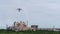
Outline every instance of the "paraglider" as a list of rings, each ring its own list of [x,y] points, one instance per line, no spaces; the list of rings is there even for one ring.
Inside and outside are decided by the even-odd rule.
[[[20,8],[16,9],[20,12],[22,9]]]

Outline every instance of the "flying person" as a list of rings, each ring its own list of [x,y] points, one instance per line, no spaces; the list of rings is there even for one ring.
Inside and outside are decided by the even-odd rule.
[[[20,8],[16,9],[20,12],[22,9]]]

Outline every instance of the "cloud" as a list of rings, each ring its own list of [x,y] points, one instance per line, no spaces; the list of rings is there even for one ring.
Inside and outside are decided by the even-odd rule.
[[[0,23],[1,24],[6,24],[4,25],[8,24],[6,22],[9,22],[8,25],[9,23],[12,24],[15,20],[19,21],[20,20],[29,20],[29,25],[33,24],[37,24],[40,26],[44,26],[45,25],[48,27],[50,26],[47,26],[48,25],[54,25],[54,23],[57,27],[60,26],[56,23],[58,22],[59,24],[60,21],[59,22],[60,18],[60,0],[0,0],[0,17],[1,15],[0,19],[1,21],[0,22],[2,22],[4,23]],[[23,9],[21,12],[20,14],[16,9],[19,8],[19,7]],[[44,22],[44,25],[40,25],[41,24],[43,24]],[[8,20],[9,15],[10,17]],[[18,16],[18,17],[17,19],[16,16]],[[48,24],[45,24],[46,22]],[[19,14],[20,15],[18,15],[18,14]],[[22,18],[23,16],[23,19]],[[39,23],[37,23],[37,22],[38,22]],[[52,27],[53,26],[51,26],[51,27]],[[3,21],[4,21],[4,22],[3,22]]]

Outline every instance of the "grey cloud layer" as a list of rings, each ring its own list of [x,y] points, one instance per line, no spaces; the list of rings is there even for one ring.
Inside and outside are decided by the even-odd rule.
[[[5,24],[6,25],[5,23],[7,22],[7,19],[9,23],[9,20],[10,20],[10,25],[13,21],[17,20],[15,19],[16,17],[15,16],[19,16],[17,19],[19,19],[20,20],[20,16],[19,15],[17,15],[18,12],[16,12],[17,10],[14,10],[19,7],[22,8],[23,10],[22,10],[23,12],[21,12],[21,17],[24,12],[23,19],[29,19],[29,24],[31,25],[31,24],[38,24],[39,26],[43,26],[43,27],[46,27],[44,25],[45,25],[48,27],[50,26],[51,28],[53,25],[55,25],[59,27],[59,24],[58,24],[60,21],[59,20],[60,20],[60,0],[0,0],[0,15],[1,17],[0,18],[1,21],[0,22],[3,22],[3,23],[0,24]],[[10,16],[14,17],[8,20],[8,18]],[[45,24],[46,22],[47,24]],[[47,26],[48,24],[49,26]],[[42,25],[39,25],[42,24]],[[27,16],[27,15],[29,15]],[[6,22],[5,21],[6,20]],[[59,22],[57,23],[57,22]],[[26,15],[25,15],[26,14]],[[24,15],[25,15],[25,16]],[[4,22],[3,21],[4,21]],[[5,23],[4,23],[5,22]],[[37,22],[38,22],[38,23]],[[43,23],[44,23],[44,24]],[[51,26],[50,26],[51,25]]]

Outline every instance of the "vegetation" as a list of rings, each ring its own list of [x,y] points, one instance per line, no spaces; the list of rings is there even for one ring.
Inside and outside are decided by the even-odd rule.
[[[43,30],[31,31],[18,31],[18,32],[10,30],[1,29],[0,32],[0,34],[60,34],[60,32],[55,31],[51,31]]]

